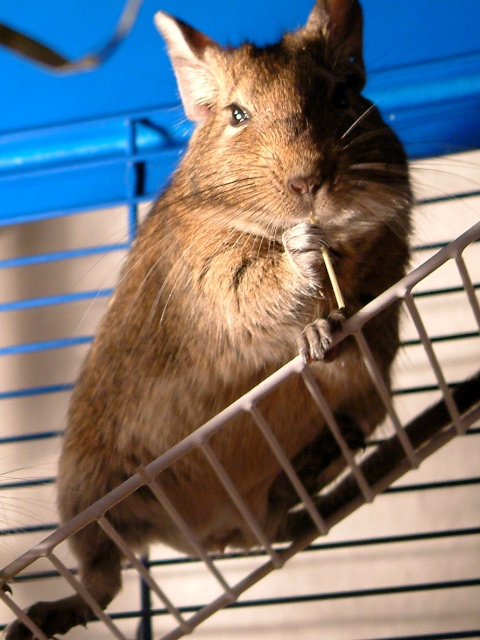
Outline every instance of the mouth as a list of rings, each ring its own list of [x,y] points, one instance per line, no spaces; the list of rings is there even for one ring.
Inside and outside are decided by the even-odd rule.
[[[309,220],[313,224],[324,227],[328,227],[344,218],[345,210],[339,203],[335,201],[329,193],[323,191],[317,193],[311,200],[307,208]]]
[[[290,189],[290,194],[294,199],[293,206],[295,213],[295,217],[299,220],[308,220],[312,223],[322,227],[329,226],[345,213],[344,208],[339,202],[334,189],[334,185],[329,181],[325,180],[316,184],[315,188],[307,189],[306,188],[302,191]]]

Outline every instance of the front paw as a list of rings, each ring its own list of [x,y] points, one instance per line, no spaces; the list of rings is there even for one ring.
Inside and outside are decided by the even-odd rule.
[[[283,235],[283,244],[286,252],[299,272],[309,283],[314,289],[318,289],[321,283],[319,267],[323,264],[322,255],[322,248],[327,246],[323,230],[319,227],[308,222],[303,222],[286,230]]]
[[[301,334],[298,339],[298,350],[304,362],[317,361],[331,362],[338,356],[340,349],[339,344],[332,348],[332,337],[334,333],[339,331],[345,319],[344,313],[340,310],[335,310],[326,318],[320,318],[307,325]]]

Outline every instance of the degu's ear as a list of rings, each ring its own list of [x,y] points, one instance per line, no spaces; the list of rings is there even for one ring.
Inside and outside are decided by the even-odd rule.
[[[202,33],[196,30],[187,24],[163,12],[157,12],[154,18],[155,25],[165,40],[168,52],[176,78],[185,113],[190,120],[197,122],[203,121],[207,118],[218,93],[218,86],[211,68],[205,61],[205,54],[208,49],[221,49],[220,45]]]
[[[326,39],[331,43],[335,49],[340,49],[349,57],[358,76],[357,80],[358,88],[362,88],[365,82],[365,70],[363,58],[363,17],[361,7],[358,0],[316,0],[316,4],[312,10],[303,31],[305,33],[316,33],[321,32]]]

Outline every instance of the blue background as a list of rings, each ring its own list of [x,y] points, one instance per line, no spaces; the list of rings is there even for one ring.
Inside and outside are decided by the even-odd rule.
[[[255,2],[251,0],[236,2],[169,0],[145,0],[133,29],[110,58],[94,71],[70,74],[48,71],[0,46],[0,218],[11,221],[88,206],[116,204],[137,197],[151,197],[163,186],[188,138],[190,128],[178,107],[178,94],[163,42],[153,26],[153,15],[159,8],[182,18],[224,44],[238,44],[246,38],[259,44],[275,41],[283,31],[303,25],[313,4],[311,0]],[[460,3],[444,0],[363,0],[365,19],[365,56],[369,78],[365,93],[378,104],[388,122],[397,130],[412,158],[480,148],[480,0],[464,0]],[[125,3],[121,0],[1,0],[0,21],[49,45],[68,58],[76,59],[104,44],[110,38]],[[142,164],[142,189],[126,192],[125,160]],[[52,194],[53,185],[58,185],[61,176],[62,193]]]

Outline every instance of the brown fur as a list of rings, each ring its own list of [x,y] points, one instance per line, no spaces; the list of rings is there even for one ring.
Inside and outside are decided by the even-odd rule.
[[[328,246],[350,316],[403,275],[408,259],[409,212],[411,201],[405,155],[399,142],[372,105],[359,94],[365,80],[361,50],[361,12],[357,3],[344,0],[318,0],[307,25],[272,47],[259,49],[250,44],[226,50],[191,28],[161,13],[157,22],[167,42],[187,114],[198,123],[187,152],[168,187],[140,229],[118,287],[85,364],[74,393],[59,471],[59,504],[63,521],[71,518],[146,463],[150,462],[298,353],[298,338],[306,358],[327,350],[334,299],[319,249]],[[238,419],[211,439],[211,446],[265,532],[274,540],[294,502],[272,454],[247,417]],[[194,451],[160,476],[160,483],[204,545],[211,551],[228,544],[246,548],[255,543],[200,451]],[[261,408],[284,449],[312,491],[321,487],[339,451],[323,443],[324,424],[300,380],[295,378],[261,403]],[[369,435],[385,414],[353,341],[347,341],[335,361],[313,363],[313,370],[335,413],[355,431]],[[192,550],[147,491],[136,493],[110,512],[109,518],[127,541],[140,548],[156,538],[188,553]],[[84,583],[104,607],[120,588],[120,558],[114,547],[94,524],[72,539]],[[365,333],[386,381],[398,344],[398,310],[392,307],[368,325]],[[37,605],[33,615],[49,635],[92,617],[76,596],[54,603]],[[245,121],[232,126],[235,104],[249,114]],[[8,633],[9,640],[30,636],[18,623]]]

